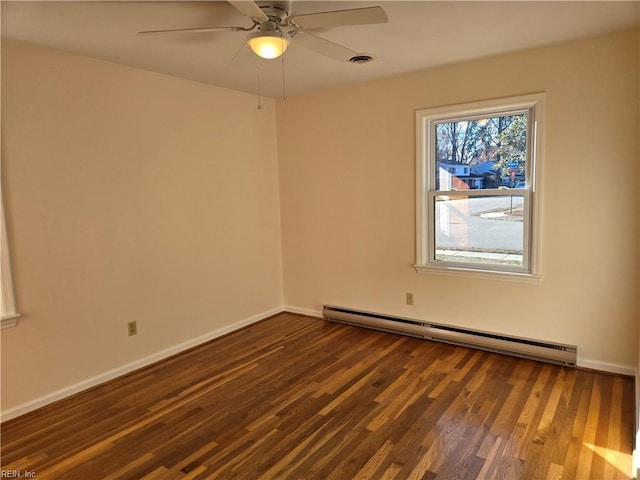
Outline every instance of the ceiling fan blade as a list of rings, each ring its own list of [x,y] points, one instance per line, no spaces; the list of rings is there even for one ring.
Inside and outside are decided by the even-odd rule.
[[[337,60],[347,62],[353,57],[358,55],[358,52],[315,35],[308,32],[298,30],[290,33],[292,35],[294,44],[307,48],[315,52]]]
[[[260,22],[269,20],[267,16],[254,1],[246,0],[227,0],[230,4],[244,15],[250,18]]]
[[[144,35],[154,35],[172,33],[202,33],[224,31],[242,31],[246,30],[244,27],[207,27],[191,28],[173,29],[161,30],[141,31],[137,34]]]
[[[369,7],[345,10],[323,12],[311,14],[305,14],[296,16],[292,19],[299,27],[307,29],[352,25],[359,25],[383,23],[388,23],[388,18],[384,9],[379,6],[374,7]]]

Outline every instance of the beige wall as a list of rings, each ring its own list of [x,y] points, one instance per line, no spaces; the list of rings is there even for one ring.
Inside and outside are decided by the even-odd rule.
[[[638,31],[628,31],[613,35],[447,66],[399,77],[287,99],[278,105],[278,142],[282,206],[285,304],[318,311],[327,303],[578,345],[581,365],[633,373],[638,363],[638,267],[639,220],[638,180]],[[411,265],[415,262],[415,160],[414,113],[417,109],[542,91],[547,93],[547,116],[544,163],[543,232],[543,281],[541,286],[417,274]],[[414,292],[415,306],[405,306],[405,292]]]
[[[636,431],[634,455],[633,458],[636,478],[640,478],[640,452],[638,451],[640,447],[640,307],[636,316],[639,336],[638,337],[638,367],[636,373],[635,385],[636,389],[636,409],[635,413],[636,419]],[[638,139],[640,139],[640,80],[638,83],[639,95],[638,116],[639,120]],[[640,65],[640,34],[638,37],[638,65]],[[640,257],[639,255],[638,264],[638,273],[640,276]],[[640,284],[637,290],[637,297],[640,298]],[[639,151],[638,162],[640,166],[640,153]],[[638,183],[640,186],[640,176],[638,176]],[[640,241],[637,248],[640,250]],[[640,212],[639,214],[639,223],[640,221]]]
[[[275,111],[274,101],[266,100],[258,112],[254,96],[19,43],[2,42],[2,183],[8,222],[18,306],[23,317],[18,327],[2,331],[2,411],[9,409],[190,340],[281,306],[283,301]],[[137,319],[139,335],[128,338],[126,323]]]

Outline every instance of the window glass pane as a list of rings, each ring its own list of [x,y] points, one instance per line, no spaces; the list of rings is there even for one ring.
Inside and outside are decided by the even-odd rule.
[[[465,195],[441,195],[434,197],[435,229],[435,260],[453,262],[501,265],[523,266],[523,239],[524,195],[512,195],[469,197]]]
[[[435,168],[436,190],[494,189],[499,187],[524,188],[525,184],[527,136],[527,112],[522,114],[495,116],[461,121],[441,122],[435,124]]]

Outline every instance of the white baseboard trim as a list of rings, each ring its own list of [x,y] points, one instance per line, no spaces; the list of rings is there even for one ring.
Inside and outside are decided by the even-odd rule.
[[[203,335],[168,348],[156,353],[64,388],[14,407],[0,412],[0,418],[3,422],[22,415],[52,403],[106,382],[149,365],[166,358],[204,343],[284,311],[284,307],[280,306],[218,329]]]
[[[578,359],[577,366],[594,370],[636,377],[638,369],[628,365],[619,364],[587,359]]]
[[[294,306],[286,305],[282,307],[284,311],[297,314],[305,315],[315,317],[323,318],[322,311],[320,311]]]

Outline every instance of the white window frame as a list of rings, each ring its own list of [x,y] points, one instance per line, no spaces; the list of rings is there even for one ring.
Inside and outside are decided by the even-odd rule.
[[[3,202],[0,201],[1,217],[1,242],[0,246],[1,266],[1,281],[2,299],[0,326],[3,329],[17,326],[20,315],[16,310],[16,306],[13,285],[12,273],[8,245],[4,211]]]
[[[421,109],[416,112],[416,259],[415,269],[418,273],[493,279],[531,283],[540,283],[542,279],[541,264],[542,159],[545,93],[537,93],[450,106]],[[435,259],[435,197],[444,193],[436,191],[435,125],[444,121],[458,121],[528,112],[526,179],[525,188],[511,189],[465,190],[458,193],[469,196],[491,195],[523,195],[525,205],[523,227],[523,267],[452,262]],[[450,191],[452,197],[458,192]]]

